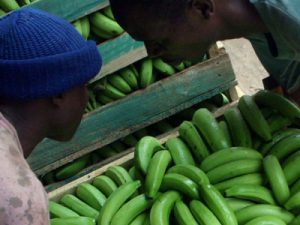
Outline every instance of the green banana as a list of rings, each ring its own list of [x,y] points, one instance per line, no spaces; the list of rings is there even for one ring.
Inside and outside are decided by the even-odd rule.
[[[51,219],[50,222],[51,225],[94,225],[96,224],[95,219],[87,217],[76,217],[72,218],[72,217],[70,218],[59,218]]]
[[[142,194],[132,199],[121,207],[113,217],[111,222],[110,225],[128,225],[139,215],[144,212],[152,206],[153,201],[152,199],[148,199],[146,195]]]
[[[115,100],[101,93],[99,93],[96,97],[99,102],[104,105],[108,104],[114,101],[115,101]]]
[[[236,177],[222,182],[218,183],[214,185],[221,193],[224,193],[225,190],[234,186],[237,185],[249,184],[254,185],[262,185],[264,180],[263,177],[260,173],[251,173],[253,174],[248,174]]]
[[[90,17],[90,20],[93,25],[99,29],[106,31],[109,34],[113,36],[115,36],[119,35],[124,32],[124,31],[120,25],[115,21],[111,19],[99,12],[95,12],[97,13],[93,13]]]
[[[300,223],[300,215],[299,215],[295,218],[294,219],[291,223],[288,224],[291,225],[299,225]]]
[[[136,168],[140,170],[145,174],[147,174],[148,167],[151,159],[154,153],[160,150],[163,150],[164,148],[156,138],[149,136],[144,136],[137,144],[135,150],[135,164]]]
[[[250,201],[240,199],[232,198],[226,198],[226,200],[229,205],[233,210],[235,212],[243,208],[245,208],[249,206],[254,205],[254,203]]]
[[[4,11],[8,12],[13,11],[20,8],[20,7],[16,0],[3,0],[0,2],[0,6]]]
[[[117,186],[112,179],[107,176],[103,175],[96,177],[93,181],[93,185],[97,188],[103,193],[104,193],[106,197],[108,197],[117,190]]]
[[[132,90],[128,83],[119,75],[118,74],[115,74],[108,76],[108,82],[111,82],[109,83],[120,91],[126,94],[130,93],[131,91],[132,93]]]
[[[187,177],[193,181],[198,184],[209,184],[209,180],[205,173],[202,170],[195,166],[191,165],[177,165],[175,166],[174,166],[167,171],[167,173],[171,173],[180,174]]]
[[[280,95],[270,91],[265,90],[261,90],[253,96],[256,103],[260,106],[264,106],[269,107],[275,109],[279,112],[284,116],[290,118],[299,118],[300,116],[300,109],[293,103],[286,98]]]
[[[198,185],[193,181],[187,177],[180,174],[172,173],[165,175],[161,184],[160,189],[163,191],[171,190],[175,190],[187,196],[192,199],[200,199],[200,197],[198,189]]]
[[[279,114],[275,114],[271,116],[267,121],[269,125],[271,133],[273,133],[277,131],[282,130],[287,127],[291,125],[292,124],[292,120],[289,118],[283,116]]]
[[[175,191],[168,191],[159,196],[157,200],[154,203],[151,209],[150,214],[150,221],[151,225],[169,225],[169,220],[171,211],[173,208],[177,200],[179,200],[181,197],[179,193]]]
[[[90,159],[90,155],[86,155],[82,157],[77,159],[70,163],[60,168],[56,171],[55,176],[57,180],[63,180],[73,176],[79,172],[81,170],[85,168],[88,163]]]
[[[180,136],[188,145],[193,153],[193,154],[198,162],[200,162],[209,155],[209,152],[205,144],[197,130],[193,124],[194,123],[192,123],[188,121],[184,121],[180,126],[179,128],[179,132]]]
[[[300,191],[290,197],[284,205],[287,210],[289,210],[300,209]]]
[[[134,147],[138,141],[132,134],[130,134],[128,135],[122,139],[123,144],[124,143],[129,147]]]
[[[291,187],[291,194],[296,194],[294,193],[300,192],[300,179],[298,179],[298,181],[294,183]]]
[[[171,162],[172,160],[170,153],[166,150],[161,150],[163,151],[158,151],[153,157],[150,162],[146,177],[145,186],[145,192],[147,196],[152,198],[156,196],[159,190],[161,185],[167,168]]]
[[[198,225],[198,224],[192,214],[190,210],[186,204],[182,201],[181,200],[177,200],[174,207],[174,214],[176,219],[179,224],[180,225]]]
[[[180,72],[184,70],[185,69],[185,65],[182,61],[181,63],[173,67]]]
[[[174,137],[176,138],[171,138],[167,140],[165,144],[167,148],[170,152],[173,160],[176,165],[180,164],[195,165],[195,162],[192,155],[190,151],[184,142],[179,138],[178,138]]]
[[[250,131],[246,123],[241,114],[240,110],[237,108],[232,108],[227,110],[226,110],[224,114],[225,119],[229,127],[230,133],[232,138],[233,146],[250,147],[248,148],[252,147],[252,140]]]
[[[289,185],[291,185],[297,181],[299,178],[300,180],[300,166],[299,168],[300,162],[300,155],[296,155],[294,159],[292,159],[289,163],[284,166],[283,171],[287,181]]]
[[[244,159],[249,159],[258,160],[263,159],[262,155],[258,152],[252,149],[244,147],[232,147],[230,148],[221,150],[210,155],[205,159],[201,162],[200,168],[206,172],[207,172],[215,168],[225,164],[231,162]]]
[[[62,205],[52,201],[49,201],[49,211],[52,219],[53,218],[62,218],[75,217],[79,217],[79,214],[78,214],[70,209]]]
[[[226,190],[225,189],[225,193],[226,197],[233,197],[242,199],[249,200],[260,203],[267,204],[275,205],[276,204],[271,191],[266,188],[262,186],[257,185],[245,184],[238,184]]]
[[[260,216],[262,217],[258,217],[252,220],[245,224],[248,225],[261,225],[265,224],[272,225],[286,225],[286,223],[282,220],[274,216]]]
[[[114,192],[110,195],[103,207],[100,213],[98,220],[98,225],[110,225],[113,217],[120,208],[137,190],[141,185],[140,181],[133,181],[135,182],[130,182],[122,185]]]
[[[208,143],[212,149],[214,151],[218,151],[229,147],[229,143],[228,143],[224,133],[223,132],[220,128],[216,120],[213,116],[207,109],[203,108],[198,110],[197,110],[194,115],[192,120],[193,122],[200,131],[205,138],[205,139]]]
[[[266,157],[265,157],[263,161],[264,170],[270,184],[275,197],[278,203],[282,205],[283,204],[287,201],[290,195],[290,192],[288,184],[281,166],[278,160],[275,156],[271,155],[270,155]]]
[[[94,186],[88,183],[82,183],[77,187],[76,192],[77,197],[95,209],[99,210],[100,211],[106,201],[106,199],[105,195],[101,192]]]
[[[145,222],[148,215],[147,213],[143,213],[139,215],[129,224],[132,225],[145,225]]]
[[[49,185],[47,184],[55,183],[56,179],[55,181],[55,175],[54,171],[52,171],[48,173],[41,177],[42,180],[44,184]]]
[[[260,110],[263,115],[265,119],[269,119],[274,113],[277,113],[276,110],[273,109],[268,107],[261,107]]]
[[[132,182],[132,180],[130,176],[126,170],[123,167],[119,166],[113,166],[111,167],[110,167],[106,170],[105,175],[111,178],[116,184],[120,186],[126,183],[131,182]]]
[[[133,165],[128,171],[129,174],[132,179],[133,180],[137,180],[136,175],[136,169]]]
[[[268,142],[261,146],[260,150],[263,155],[267,155],[272,147],[280,141],[287,137],[292,135],[295,134],[300,134],[300,129],[290,128],[288,128],[288,129],[276,132],[273,136],[272,140],[269,142]]]
[[[82,33],[83,37],[87,40],[90,34],[90,23],[88,17],[83,17],[85,18],[81,19],[81,25]]]
[[[137,77],[136,76],[132,69],[131,68],[133,67],[127,67],[125,68],[121,70],[120,69],[120,74],[123,79],[128,83],[131,88],[135,90],[139,88],[138,83]]]
[[[161,73],[165,75],[169,75],[170,76],[176,73],[175,69],[171,66],[168,64],[164,62],[163,61],[161,58],[157,58],[153,60],[153,64],[154,68],[160,72]]]
[[[114,37],[115,36],[102,29],[92,24],[90,27],[91,30],[93,34],[100,38],[105,40],[110,39]]]
[[[113,14],[112,10],[110,6],[109,6],[103,9],[103,11],[104,15],[115,21],[115,18]]]
[[[152,59],[148,58],[144,60],[143,60],[141,65],[140,74],[140,86],[141,88],[145,88],[151,84],[153,80],[153,64]]]
[[[64,195],[60,201],[62,204],[79,214],[79,215],[88,217],[96,219],[99,215],[98,211],[82,201],[73,195],[69,194],[65,195]]]
[[[240,99],[238,103],[238,107],[240,110],[243,116],[252,130],[260,137],[264,140],[268,141],[272,139],[270,128],[266,120],[259,109],[257,105],[251,96],[243,95]]]
[[[109,83],[107,83],[105,87],[105,90],[103,92],[105,95],[115,100],[121,99],[122,98],[126,96],[124,93],[120,91]]]
[[[289,163],[296,157],[299,155],[300,155],[300,150],[298,151],[297,151],[290,155],[285,159],[281,165],[283,167],[284,167]]]
[[[277,157],[279,161],[283,160],[286,157],[296,151],[300,149],[300,134],[294,134],[283,139],[278,142],[270,149],[269,154],[273,155]]]
[[[262,167],[262,160],[252,159],[247,159],[243,160],[239,160],[230,162],[215,168],[211,170],[207,173],[207,175],[209,179],[212,184],[215,184],[228,179],[243,175],[260,172]]]
[[[134,74],[138,79],[139,75],[139,74],[134,64],[132,64],[127,68],[131,69]]]
[[[192,214],[199,224],[204,225],[221,225],[221,224],[214,214],[201,202],[196,200],[192,200],[190,204],[190,207]]]
[[[229,143],[229,146],[232,146],[231,134],[230,133],[229,127],[226,121],[221,121],[218,123],[220,128],[223,132],[226,138],[228,143]]]
[[[4,12],[0,7],[0,17],[4,16],[6,13],[7,12]]]
[[[208,207],[214,214],[218,219],[222,225],[238,225],[238,223],[235,216],[233,211],[230,207],[225,199],[218,190],[211,185],[206,185],[200,184],[199,187],[199,191],[200,189],[201,196]]]
[[[294,215],[291,213],[278,206],[271,205],[265,204],[258,204],[250,206],[241,209],[236,212],[236,217],[238,221],[239,225],[243,225],[252,220],[258,217],[265,216],[273,216],[278,218],[282,220],[286,223],[288,224],[294,219]]]
[[[100,156],[104,158],[109,158],[114,156],[118,154],[118,152],[109,146],[105,146],[101,148],[97,150],[96,149],[96,153]]]
[[[31,3],[30,0],[18,0],[19,6],[23,6],[28,5]]]
[[[83,36],[82,25],[81,24],[81,20],[78,20],[73,23],[74,28],[78,31],[79,34]]]
[[[186,61],[188,60],[184,61],[185,66],[188,67],[192,66],[194,64],[190,61]]]

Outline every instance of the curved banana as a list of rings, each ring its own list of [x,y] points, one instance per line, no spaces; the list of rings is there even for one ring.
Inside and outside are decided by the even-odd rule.
[[[150,162],[146,177],[145,186],[145,192],[147,196],[152,198],[156,196],[159,190],[161,185],[167,168],[171,162],[172,160],[170,153],[166,150],[161,150],[163,151],[158,151],[153,157]]]
[[[8,12],[13,11],[20,8],[20,7],[16,0],[2,0],[0,3],[0,9],[1,7],[4,11]]]
[[[275,197],[278,203],[282,205],[283,204],[287,201],[290,195],[290,192],[288,184],[281,166],[278,160],[275,156],[271,155],[270,155],[266,157],[265,157],[263,161],[264,170],[270,184]]]
[[[205,159],[201,163],[200,167],[203,171],[207,172],[217,167],[225,164],[231,162],[239,160],[248,159],[258,160],[263,159],[262,155],[258,152],[255,150],[249,148],[243,147],[232,147],[230,148],[221,150],[210,155]]]
[[[292,195],[284,205],[287,210],[291,210],[298,209],[300,208],[300,192],[295,193],[297,194]]]
[[[95,220],[95,219],[87,217],[73,217],[69,218],[59,218],[51,219],[50,224],[53,225],[86,225],[96,225]]]
[[[101,211],[98,220],[98,224],[105,225],[110,225],[113,217],[120,208],[137,190],[141,185],[140,181],[133,181],[135,182],[131,182],[124,184],[118,188],[115,192],[111,194],[109,198],[108,198]]]
[[[228,143],[224,133],[223,132],[220,128],[216,120],[213,116],[206,108],[202,108],[202,109],[197,110],[194,115],[192,120],[193,122],[200,131],[205,138],[205,139],[208,143],[212,149],[214,151],[218,151],[229,147],[229,143]]]
[[[123,167],[119,166],[113,166],[111,167],[110,167],[106,170],[105,175],[111,178],[116,184],[120,186],[126,183],[131,182],[132,182],[132,180],[130,176],[126,170]]]
[[[298,179],[298,181],[292,185],[291,190],[291,194],[296,194],[294,193],[300,192],[300,179]]]
[[[150,214],[150,224],[155,225],[169,225],[169,221],[171,210],[172,210],[174,206],[176,201],[180,199],[181,197],[179,193],[175,191],[169,191],[164,193],[160,196],[158,198],[154,203],[151,209]]]
[[[93,185],[97,188],[103,193],[104,193],[106,197],[109,197],[113,192],[117,190],[117,186],[112,179],[107,176],[103,175],[96,177],[93,181]]]
[[[115,100],[121,99],[122,98],[126,96],[125,94],[113,86],[109,83],[108,82],[105,86],[105,90],[103,92],[105,95]]]
[[[221,225],[221,224],[214,214],[213,215],[212,211],[207,208],[202,202],[196,200],[192,200],[190,204],[190,207],[192,214],[195,218],[199,224],[204,225]]]
[[[160,150],[163,150],[164,148],[156,138],[149,136],[144,136],[137,144],[135,150],[135,166],[145,174],[147,173],[148,167],[151,159],[154,153]]]
[[[171,66],[168,64],[164,62],[163,61],[161,58],[157,58],[153,60],[153,64],[154,68],[160,72],[161,73],[165,75],[169,75],[170,76],[176,73],[175,69]]]
[[[79,217],[79,214],[78,214],[70,209],[62,205],[52,201],[49,201],[49,211],[52,219],[53,218],[62,218],[75,217]]]
[[[185,165],[181,164],[183,165],[176,165],[171,168],[167,171],[167,173],[171,173],[180,174],[187,177],[193,181],[198,184],[209,184],[209,180],[205,173],[202,170],[195,166],[191,165]]]
[[[276,204],[271,191],[266,188],[262,186],[257,185],[245,184],[238,184],[226,190],[225,191],[226,197],[230,197],[239,198],[265,204],[269,204],[274,205]]]
[[[182,201],[181,200],[177,200],[174,207],[174,214],[177,221],[180,225],[198,225],[198,224],[192,214],[190,210],[186,204]]]
[[[233,210],[235,212],[239,210],[255,204],[254,202],[249,201],[240,199],[232,198],[226,198],[226,200],[229,205]]]
[[[181,138],[187,143],[194,155],[196,160],[199,162],[200,162],[209,155],[209,152],[205,144],[197,130],[193,124],[194,123],[192,123],[188,121],[184,121],[180,126],[179,129],[179,133]]]
[[[211,170],[207,173],[207,175],[209,179],[212,184],[215,184],[228,179],[247,174],[254,173],[261,171],[262,165],[262,160],[252,159],[247,159],[245,160],[239,160],[230,162],[222,165]]]
[[[295,182],[300,179],[300,166],[299,168],[300,162],[300,155],[296,155],[289,163],[284,166],[283,171],[287,181],[289,185],[291,185]]]
[[[113,14],[112,10],[110,6],[109,6],[103,9],[104,16],[105,15],[111,19],[115,21],[115,18]]]
[[[90,25],[88,17],[83,17],[85,18],[81,19],[81,25],[82,33],[83,37],[87,40],[90,34]]]
[[[112,85],[113,86],[119,90],[120,91],[126,94],[130,93],[131,91],[132,93],[132,90],[128,83],[119,75],[117,74],[113,74],[107,77],[108,80]]]
[[[163,191],[171,190],[175,190],[187,196],[191,199],[200,199],[200,197],[198,189],[198,185],[193,181],[187,177],[180,174],[172,173],[168,174],[166,174],[163,179],[160,189]]]
[[[140,74],[140,86],[141,88],[145,88],[150,85],[153,81],[153,64],[152,59],[148,58],[144,60],[143,61],[141,65]]]
[[[148,215],[147,213],[143,213],[139,215],[129,224],[132,225],[145,225],[146,219]]]
[[[271,133],[278,132],[276,131],[282,130],[291,125],[292,124],[292,120],[289,118],[283,116],[279,114],[275,114],[271,116],[270,117],[267,121],[269,125]]]
[[[173,67],[180,72],[184,70],[185,69],[185,65],[182,61],[181,63]]]
[[[260,225],[264,224],[273,225],[286,225],[286,223],[282,220],[274,216],[260,216],[262,217],[258,217],[252,220],[245,224],[248,225]]]
[[[138,86],[138,82],[137,78],[135,74],[131,68],[134,68],[132,67],[127,67],[125,68],[121,70],[120,69],[120,74],[123,79],[128,83],[131,88],[135,90],[139,88]]]
[[[230,133],[229,127],[226,121],[221,121],[218,123],[220,128],[223,132],[226,138],[228,143],[229,143],[229,146],[232,146],[231,134]]]
[[[270,128],[266,120],[259,109],[257,105],[251,96],[243,95],[240,99],[238,103],[238,107],[240,110],[243,116],[252,130],[265,141],[268,141],[272,139]]]
[[[201,196],[208,207],[214,214],[218,219],[222,225],[238,225],[238,223],[233,211],[228,204],[219,191],[211,185],[199,185]]]

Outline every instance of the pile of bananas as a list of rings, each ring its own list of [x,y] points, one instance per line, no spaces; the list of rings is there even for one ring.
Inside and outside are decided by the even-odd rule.
[[[6,14],[8,12],[10,12],[20,8],[21,7],[25,5],[28,5],[37,0],[1,0],[0,3],[0,16],[2,16]]]
[[[211,98],[192,107],[182,111],[176,114],[171,117],[158,122],[150,126],[137,131],[135,133],[127,135],[127,136],[108,145],[96,150],[89,154],[82,157],[55,170],[48,173],[40,178],[43,184],[47,185],[70,178],[78,174],[79,172],[88,167],[99,162],[117,155],[122,152],[131,148],[135,146],[139,139],[143,138],[145,136],[158,136],[162,134],[166,133],[174,129],[179,126],[182,120],[191,120],[196,110],[201,107],[204,107],[213,112],[220,107],[225,105],[229,103],[228,97],[222,93]]]
[[[263,224],[278,225],[288,224],[293,225],[300,225],[300,130],[296,128],[286,128],[294,125],[300,117],[300,111],[298,107],[280,95],[267,91],[260,91],[252,97],[246,96],[241,98],[236,108],[228,110],[219,123],[207,109],[201,108],[194,113],[192,121],[184,121],[179,128],[179,137],[171,138],[163,145],[156,139],[150,136],[143,137],[136,145],[135,152],[134,165],[128,171],[124,168],[119,166],[110,167],[103,175],[95,178],[91,184],[83,183],[78,186],[74,194],[67,194],[57,203],[50,201],[51,225],[86,225],[98,224],[105,225],[136,225],[140,224],[163,225],[173,224],[188,225],[239,225],[259,225]],[[267,119],[278,114],[287,119],[289,123],[280,122],[273,131],[270,125],[274,123]],[[252,149],[255,143],[258,150]]]
[[[174,67],[164,62],[160,58],[154,59],[147,58],[142,60],[137,63],[131,65],[103,78],[89,86],[89,101],[85,110],[85,112],[90,112],[94,110],[103,105],[107,104],[125,97],[129,94],[139,89],[143,89],[161,79],[167,76],[170,76],[178,72],[182,71],[192,65],[192,63],[187,61],[181,63],[178,66]]]

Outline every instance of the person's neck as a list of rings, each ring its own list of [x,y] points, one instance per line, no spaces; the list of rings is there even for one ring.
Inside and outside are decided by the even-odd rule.
[[[13,125],[16,130],[23,152],[25,158],[28,157],[38,143],[39,143],[45,138],[46,134],[46,130],[41,118],[36,114],[37,112],[34,113],[34,110],[30,109],[22,109],[18,108],[18,109],[10,107],[0,107],[0,111],[9,122]]]
[[[244,37],[252,34],[261,33],[267,33],[268,30],[264,23],[259,14],[252,3],[248,0],[229,0],[224,3],[224,0],[216,0],[221,3],[216,4],[223,8],[216,9],[221,13],[220,21],[222,21],[224,30],[220,33],[223,33],[223,37],[221,37],[222,40],[236,38]]]

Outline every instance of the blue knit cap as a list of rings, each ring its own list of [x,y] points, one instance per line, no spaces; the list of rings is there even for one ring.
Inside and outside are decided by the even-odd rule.
[[[21,9],[10,14],[0,20],[0,97],[22,100],[30,100],[54,96],[86,83],[98,73],[101,68],[102,62],[101,57],[94,42],[84,40],[82,36],[66,21],[57,17],[42,11],[34,9]]]

